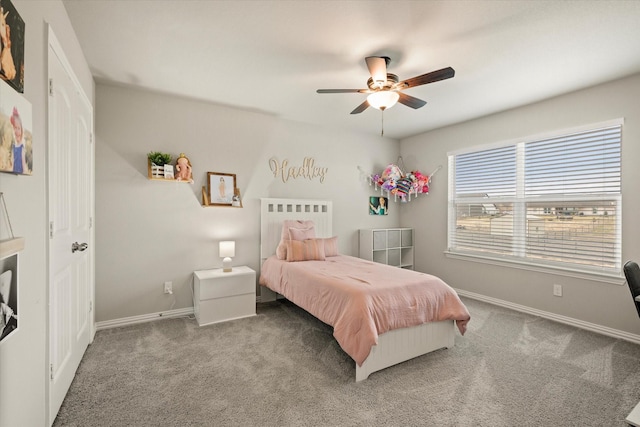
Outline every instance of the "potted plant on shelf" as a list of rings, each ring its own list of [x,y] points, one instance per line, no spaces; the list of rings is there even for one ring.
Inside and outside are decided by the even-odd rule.
[[[148,155],[150,178],[156,178],[165,179],[165,166],[171,162],[172,158],[170,154],[159,152],[149,152]],[[170,174],[173,175],[173,173]]]

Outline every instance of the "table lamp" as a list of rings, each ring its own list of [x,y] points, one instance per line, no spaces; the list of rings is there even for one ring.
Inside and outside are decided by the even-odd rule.
[[[223,272],[231,272],[232,270],[231,262],[232,262],[231,258],[235,256],[235,241],[219,241],[219,253],[220,257],[224,257],[223,262]]]

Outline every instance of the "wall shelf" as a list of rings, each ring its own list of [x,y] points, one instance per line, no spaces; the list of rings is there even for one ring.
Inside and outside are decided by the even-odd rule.
[[[185,183],[191,183],[190,181],[180,180],[178,180],[174,178],[168,178],[158,177],[153,175],[152,167],[152,163],[151,160],[147,159],[148,161],[148,179],[154,181],[172,182]]]
[[[23,250],[25,246],[25,239],[22,237],[16,237],[18,238],[13,238],[1,241],[0,242],[0,260],[8,256]]]
[[[202,203],[203,207],[223,207],[242,208],[242,200],[240,196],[239,188],[235,190],[235,194],[239,200],[233,204],[211,204],[208,195],[207,187],[203,185],[202,190]]]

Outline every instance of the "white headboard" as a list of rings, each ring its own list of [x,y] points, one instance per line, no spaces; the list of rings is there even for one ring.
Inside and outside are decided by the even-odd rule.
[[[282,230],[281,228],[283,220],[313,220],[315,224],[316,237],[332,237],[332,201],[322,200],[262,198],[261,201],[261,263],[267,258],[275,253],[276,248],[280,241]]]

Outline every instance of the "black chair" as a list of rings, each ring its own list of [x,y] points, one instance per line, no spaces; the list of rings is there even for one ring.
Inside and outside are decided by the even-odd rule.
[[[636,297],[640,296],[640,268],[636,262],[632,261],[628,261],[623,267],[624,273],[636,307],[639,317],[640,315],[640,301],[636,300]]]

